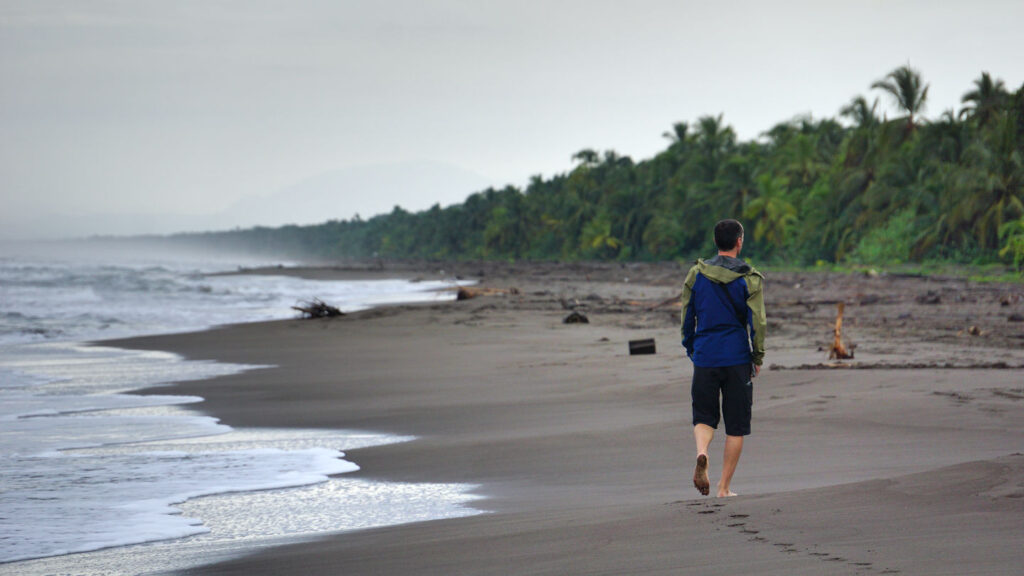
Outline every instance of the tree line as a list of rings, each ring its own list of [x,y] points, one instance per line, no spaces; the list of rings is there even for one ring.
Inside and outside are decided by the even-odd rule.
[[[321,224],[177,235],[173,240],[279,255],[325,258],[527,259],[544,260],[663,260],[689,258],[710,251],[710,225],[720,218],[739,217],[748,228],[745,254],[761,261],[807,264],[817,262],[882,264],[930,261],[1024,263],[1024,85],[1013,92],[985,71],[964,94],[960,110],[947,110],[932,119],[924,117],[929,89],[918,70],[902,65],[872,84],[868,95],[857,95],[832,118],[798,117],[778,124],[753,141],[740,141],[721,115],[700,117],[694,122],[677,122],[665,133],[666,147],[652,158],[638,161],[612,151],[581,150],[572,156],[573,169],[546,179],[535,175],[525,187],[490,188],[470,195],[463,203],[411,213],[401,208],[368,219],[332,220]],[[880,101],[890,102],[897,113],[891,118],[880,110]]]

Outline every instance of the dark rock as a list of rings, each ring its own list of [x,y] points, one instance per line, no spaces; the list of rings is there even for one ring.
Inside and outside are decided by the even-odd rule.
[[[563,320],[563,324],[570,324],[581,323],[586,324],[590,322],[587,316],[577,311],[573,311],[567,316]]]

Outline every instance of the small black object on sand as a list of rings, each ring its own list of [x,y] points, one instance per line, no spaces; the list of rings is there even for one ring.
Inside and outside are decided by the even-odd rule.
[[[629,341],[629,351],[630,355],[656,354],[655,339],[649,339],[633,340]]]
[[[586,315],[578,311],[573,311],[563,319],[563,323],[567,324],[582,323],[589,323],[589,320]]]

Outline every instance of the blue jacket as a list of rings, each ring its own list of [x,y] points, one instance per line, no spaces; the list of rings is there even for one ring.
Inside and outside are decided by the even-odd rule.
[[[753,363],[759,365],[763,362],[766,321],[763,297],[763,275],[741,260],[719,255],[705,262],[701,260],[691,268],[684,283],[682,298],[681,326],[682,343],[695,366],[706,367],[732,366]]]

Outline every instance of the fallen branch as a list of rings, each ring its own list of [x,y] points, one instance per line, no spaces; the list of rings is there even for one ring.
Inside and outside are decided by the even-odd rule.
[[[344,316],[344,313],[336,307],[327,304],[318,298],[314,298],[313,300],[299,303],[299,305],[293,306],[291,308],[302,313],[304,318],[318,318]]]
[[[682,294],[680,293],[656,304],[647,307],[645,311],[652,311],[663,307],[681,305],[681,300]]]

